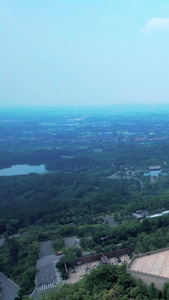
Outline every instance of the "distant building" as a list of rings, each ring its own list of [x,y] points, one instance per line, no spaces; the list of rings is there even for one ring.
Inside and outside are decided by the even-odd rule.
[[[149,167],[149,171],[152,171],[161,170],[161,166],[159,165],[155,166],[151,166]]]
[[[140,221],[148,215],[148,212],[145,210],[139,210],[134,213],[133,214],[134,217],[140,220]]]

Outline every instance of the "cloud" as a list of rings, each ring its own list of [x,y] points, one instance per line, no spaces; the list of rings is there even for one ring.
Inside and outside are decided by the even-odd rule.
[[[141,33],[149,33],[157,31],[169,31],[169,18],[151,18],[141,30]]]

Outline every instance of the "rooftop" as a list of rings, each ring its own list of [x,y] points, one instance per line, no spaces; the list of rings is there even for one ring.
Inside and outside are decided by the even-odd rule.
[[[159,165],[155,166],[149,166],[149,170],[151,171],[156,170],[160,170],[161,168],[161,166]]]

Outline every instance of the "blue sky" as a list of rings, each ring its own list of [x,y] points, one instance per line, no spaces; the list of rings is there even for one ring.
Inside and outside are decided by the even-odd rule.
[[[169,0],[163,0],[59,0],[0,0],[0,106],[35,105],[112,105],[133,103],[145,104],[169,103]]]

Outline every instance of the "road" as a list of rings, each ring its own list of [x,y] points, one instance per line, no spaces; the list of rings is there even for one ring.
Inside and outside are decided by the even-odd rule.
[[[4,275],[5,274],[0,273],[0,279],[2,291],[2,296],[1,300],[14,300],[15,297],[17,297],[17,294],[19,290],[19,287]]]
[[[144,186],[142,181],[140,180],[139,180],[141,188],[142,190]]]
[[[26,232],[25,231],[22,235],[19,233],[15,234],[11,236],[8,237],[10,238],[14,238],[12,237],[18,238],[25,235],[26,234],[28,233]],[[0,246],[2,246],[4,244],[5,240],[5,238],[1,238],[0,241]]]
[[[57,287],[57,283],[60,281],[60,277],[58,272],[55,267],[55,265],[59,260],[61,256],[59,255],[55,255],[54,252],[53,248],[51,246],[51,241],[46,241],[41,243],[41,247],[40,252],[42,257],[38,259],[37,264],[36,266],[39,271],[37,274],[36,279],[36,285],[35,289],[31,295],[32,297],[33,295],[34,299],[38,299],[41,294],[44,293],[44,294],[48,292],[48,291]]]
[[[2,238],[0,240],[0,246],[2,246],[5,240],[6,239]]]

